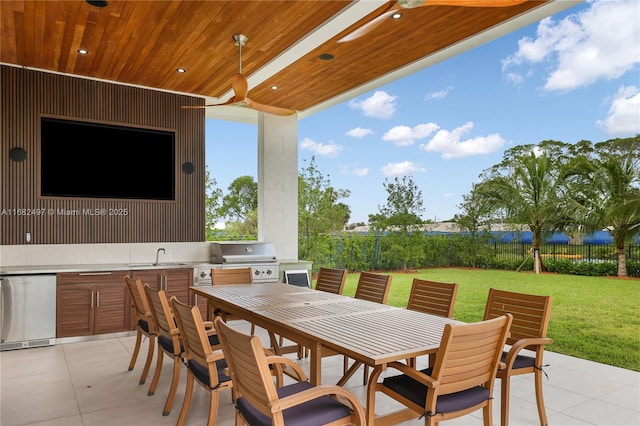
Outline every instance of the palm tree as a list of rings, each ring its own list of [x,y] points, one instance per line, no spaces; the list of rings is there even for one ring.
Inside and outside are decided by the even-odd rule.
[[[560,182],[560,170],[555,156],[549,155],[542,144],[537,147],[529,146],[519,146],[506,152],[503,162],[484,173],[485,178],[476,188],[477,196],[492,205],[494,212],[504,212],[507,221],[512,223],[527,224],[532,233],[532,240],[534,260],[534,272],[540,273],[543,266],[540,254],[540,249],[544,236],[560,229],[563,222],[559,215],[559,207],[558,186]]]
[[[589,182],[584,187],[584,192],[577,204],[582,207],[582,213],[578,208],[573,212],[584,218],[587,231],[593,232],[602,229],[606,229],[612,237],[616,248],[618,263],[618,277],[627,277],[626,264],[625,245],[634,237],[640,234],[640,135],[633,138],[612,140],[595,145],[598,156],[594,158],[584,157],[579,159],[571,172],[582,177],[582,182]]]

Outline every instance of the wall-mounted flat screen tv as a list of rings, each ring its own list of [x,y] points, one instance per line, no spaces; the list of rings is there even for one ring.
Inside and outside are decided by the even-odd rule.
[[[175,200],[175,132],[41,117],[40,175],[42,196],[61,197],[130,199],[159,200]]]

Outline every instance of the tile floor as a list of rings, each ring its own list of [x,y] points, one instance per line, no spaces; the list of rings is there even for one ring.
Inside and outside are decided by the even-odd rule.
[[[171,364],[166,356],[161,378],[155,396],[146,396],[153,368],[145,385],[138,384],[147,345],[145,340],[134,371],[128,372],[127,367],[135,342],[134,336],[62,344],[50,347],[0,352],[0,426],[32,425],[45,426],[95,426],[174,425],[178,417],[184,394],[184,373],[181,379],[174,407],[169,416],[163,417],[162,412],[170,382]],[[640,373],[548,352],[545,357],[549,379],[544,380],[544,390],[549,424],[566,426],[579,425],[615,425],[640,426]],[[510,424],[516,426],[538,424],[533,383],[529,375],[512,379],[511,413]],[[196,384],[191,410],[188,419],[188,426],[205,426],[208,406],[207,393]],[[223,426],[234,426],[234,411],[229,390],[221,394],[220,407],[217,424]],[[323,359],[323,382],[336,383],[342,370],[342,357],[332,357]],[[366,388],[362,384],[362,372],[357,372],[346,385],[364,402]],[[450,425],[482,425],[481,414],[477,412],[468,416],[442,423]],[[395,402],[380,394],[376,401],[376,412],[381,413],[396,408]],[[497,382],[493,416],[495,425],[499,424],[499,382]],[[248,332],[249,324],[239,321],[232,323]],[[422,425],[423,421],[415,420],[402,425]],[[301,359],[300,363],[304,368],[308,361]],[[266,341],[266,334],[259,333]]]

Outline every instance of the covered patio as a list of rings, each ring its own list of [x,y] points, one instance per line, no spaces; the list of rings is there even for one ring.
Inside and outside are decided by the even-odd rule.
[[[144,386],[137,384],[145,357],[140,355],[133,371],[127,372],[128,362],[135,344],[135,337],[126,336],[17,351],[2,352],[0,362],[2,379],[0,393],[0,422],[3,426],[26,425],[68,426],[139,425],[175,425],[184,396],[185,370],[183,369],[174,407],[169,416],[163,417],[162,412],[171,379],[171,368],[164,368],[155,396],[147,396],[149,378]],[[548,351],[545,355],[545,370],[549,377],[544,379],[545,404],[550,425],[618,425],[631,426],[640,424],[640,373],[559,354]],[[510,424],[516,426],[539,424],[531,374],[512,378]],[[197,385],[187,422],[189,426],[207,425],[208,394]],[[221,426],[234,426],[234,408],[229,391],[220,394],[220,407],[217,424]],[[342,376],[342,356],[326,358],[323,369],[323,382],[335,383]],[[355,374],[345,385],[364,402],[366,388],[361,381],[361,374]],[[446,423],[452,425],[482,425],[481,411]],[[394,402],[379,394],[376,401],[377,414],[398,409]],[[500,424],[500,383],[496,383],[493,413],[494,424]],[[248,334],[251,325],[241,320],[230,323]],[[256,331],[266,345],[269,338],[261,328]],[[411,425],[422,425],[424,421],[416,419],[402,424]],[[308,359],[298,361],[308,372]]]

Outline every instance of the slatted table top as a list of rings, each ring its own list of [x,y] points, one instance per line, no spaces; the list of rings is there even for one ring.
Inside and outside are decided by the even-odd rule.
[[[438,348],[445,324],[458,322],[450,319],[335,294],[279,283],[192,287],[193,291],[212,300],[214,304],[268,329],[278,325],[279,331],[286,331],[293,335],[300,336],[300,340],[314,342],[372,366],[434,352]]]

